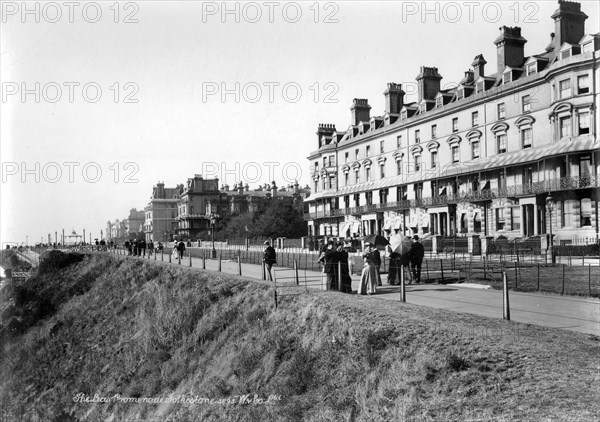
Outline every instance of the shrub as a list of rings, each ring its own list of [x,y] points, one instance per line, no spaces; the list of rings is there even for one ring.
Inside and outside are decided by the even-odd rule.
[[[64,253],[60,251],[56,250],[52,250],[47,252],[40,257],[39,271],[43,273],[60,270],[65,268],[69,266],[80,262],[84,259],[84,255],[79,253]]]

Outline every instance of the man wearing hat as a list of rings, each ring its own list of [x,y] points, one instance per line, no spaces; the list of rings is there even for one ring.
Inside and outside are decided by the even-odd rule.
[[[324,264],[323,272],[326,274],[326,290],[337,290],[337,283],[335,279],[335,275],[336,269],[334,244],[332,240],[329,240],[326,245],[325,249],[320,256],[319,261]]]
[[[412,269],[412,277],[416,284],[421,282],[420,278],[422,262],[424,257],[424,249],[423,245],[419,242],[419,238],[416,234],[413,238],[413,243],[411,247],[410,254],[410,261]]]
[[[264,244],[266,247],[264,251],[263,257],[263,261],[266,267],[269,282],[273,280],[271,270],[273,265],[276,264],[276,254],[275,250],[268,241],[265,241]]]

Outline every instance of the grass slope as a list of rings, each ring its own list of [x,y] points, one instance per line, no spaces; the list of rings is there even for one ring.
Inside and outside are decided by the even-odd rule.
[[[365,421],[562,420],[597,420],[600,415],[598,366],[600,353],[599,338],[570,332],[516,324],[368,298],[315,292],[280,298],[280,307],[275,310],[270,287],[238,277],[97,254],[59,270],[49,269],[30,281],[30,288],[45,289],[44,297],[53,297],[54,308],[23,333],[11,332],[3,346],[0,398],[5,420],[44,421]],[[140,398],[198,397],[236,401],[232,404],[184,403],[74,402],[75,396]],[[239,396],[247,394],[270,400],[268,404],[239,404]],[[2,291],[3,305],[14,300],[11,291]],[[62,302],[50,293],[61,292]],[[1,329],[7,329],[4,316]]]

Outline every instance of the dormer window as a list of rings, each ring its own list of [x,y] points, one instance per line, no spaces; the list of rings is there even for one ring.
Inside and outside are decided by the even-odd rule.
[[[485,91],[485,82],[483,81],[481,81],[476,84],[476,93],[480,93]]]
[[[572,51],[570,49],[568,50],[562,51],[560,56],[561,60],[563,60],[570,57],[572,55]]]
[[[527,65],[527,75],[532,75],[536,73],[537,73],[537,62],[534,62]]]
[[[422,114],[426,112],[427,110],[426,104],[427,103],[423,102],[419,105],[419,113]]]
[[[460,100],[460,99],[464,98],[464,89],[465,88],[461,87],[456,91],[456,100]]]
[[[407,118],[407,111],[405,110],[404,109],[401,113],[401,120],[406,120]]]
[[[582,45],[582,52],[585,53],[589,53],[594,51],[593,44],[593,42],[591,41]]]
[[[513,74],[510,72],[503,74],[503,83],[506,84],[511,82],[512,80],[511,75]]]
[[[444,105],[443,102],[443,98],[441,95],[436,98],[436,108],[440,108]]]

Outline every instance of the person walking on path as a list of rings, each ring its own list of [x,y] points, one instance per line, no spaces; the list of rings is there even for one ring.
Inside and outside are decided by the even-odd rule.
[[[337,286],[335,278],[336,268],[335,269],[336,264],[335,260],[336,254],[334,247],[333,241],[329,240],[325,249],[325,250],[321,255],[318,261],[324,264],[323,271],[326,275],[326,290],[337,290]]]
[[[364,244],[369,247],[363,254],[364,266],[362,271],[361,278],[359,286],[358,293],[362,295],[368,294],[370,295],[376,293],[377,281],[377,277],[376,268],[373,261],[373,251],[374,249],[371,244]]]
[[[149,258],[151,257],[154,251],[154,244],[152,240],[149,240],[148,245],[147,243],[148,250],[148,254]]]
[[[424,249],[423,245],[419,242],[419,238],[416,234],[413,238],[413,242],[410,253],[410,260],[412,271],[413,280],[417,283],[421,282],[420,275],[421,277],[421,269],[422,263],[424,256]]]
[[[185,243],[184,243],[181,239],[177,245],[178,257],[179,259],[183,259],[183,256],[186,249]]]
[[[276,264],[276,254],[275,250],[268,241],[265,241],[264,244],[266,247],[263,254],[263,262],[266,268],[266,273],[269,281],[273,281],[272,272],[271,272],[273,264]]]

